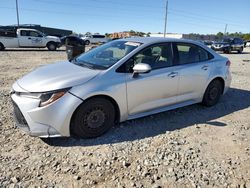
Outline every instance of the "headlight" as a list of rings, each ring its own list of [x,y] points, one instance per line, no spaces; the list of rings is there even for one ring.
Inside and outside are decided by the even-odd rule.
[[[62,97],[67,91],[68,90],[63,90],[55,92],[41,94],[40,98],[41,102],[40,100],[40,105],[38,106],[42,107],[46,106],[52,103]]]
[[[52,103],[60,98],[65,94],[67,93],[67,91],[71,88],[67,88],[67,89],[58,90],[44,93],[28,93],[26,92],[22,93],[24,92],[18,93],[20,92],[14,92],[18,95],[22,97],[26,97],[30,98],[39,99],[40,101],[39,107],[43,107],[48,105]]]

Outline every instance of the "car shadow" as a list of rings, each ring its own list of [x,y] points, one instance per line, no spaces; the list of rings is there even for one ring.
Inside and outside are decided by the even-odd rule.
[[[218,104],[212,107],[205,107],[199,104],[197,104],[177,109],[137,119],[124,122],[113,128],[105,134],[97,138],[91,139],[62,138],[53,138],[43,139],[44,142],[52,146],[70,147],[75,146],[88,146],[108,144],[121,143],[121,142],[138,140],[159,135],[164,134],[168,131],[173,131],[191,126],[198,124],[206,124],[210,126],[226,126],[227,124],[217,121],[216,119],[230,114],[247,108],[250,106],[250,91],[241,89],[231,88],[221,99]]]
[[[224,54],[229,55],[239,55],[246,54],[250,54],[250,52],[246,52],[244,51],[241,53],[239,53],[235,51],[232,52],[228,54],[228,53],[221,52],[217,52],[222,55]]]
[[[58,52],[65,51],[65,50],[64,48],[55,50],[56,51],[50,51],[46,48],[31,48],[33,49],[29,48],[20,48],[22,49],[17,48],[15,49],[6,49],[2,52],[6,51],[7,52],[20,52],[18,51],[23,52],[33,52],[31,51],[38,52],[45,52],[43,51],[50,52]]]

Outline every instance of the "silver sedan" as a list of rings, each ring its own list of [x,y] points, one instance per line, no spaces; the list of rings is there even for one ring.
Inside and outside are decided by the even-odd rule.
[[[231,80],[230,67],[230,61],[226,58],[221,56],[201,43],[188,40],[157,38],[132,38],[113,41],[87,52],[68,62],[61,62],[41,67],[28,74],[12,85],[11,97],[13,102],[16,125],[32,136],[46,137],[67,136],[75,136],[85,138],[96,137],[102,135],[116,123],[157,113],[197,103],[201,103],[207,106],[214,106],[219,100],[220,96],[226,92],[230,85]]]

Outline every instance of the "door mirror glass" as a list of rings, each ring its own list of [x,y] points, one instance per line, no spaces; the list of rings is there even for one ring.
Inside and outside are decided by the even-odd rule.
[[[140,74],[145,73],[149,73],[151,70],[151,66],[147,64],[143,63],[140,63],[136,64],[133,68],[133,73]]]

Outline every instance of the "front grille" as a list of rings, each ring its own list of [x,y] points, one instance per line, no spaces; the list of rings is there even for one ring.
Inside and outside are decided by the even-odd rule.
[[[14,116],[15,122],[16,120],[16,125],[21,128],[28,128],[29,130],[28,124],[19,108],[16,103],[12,100],[13,108]]]

